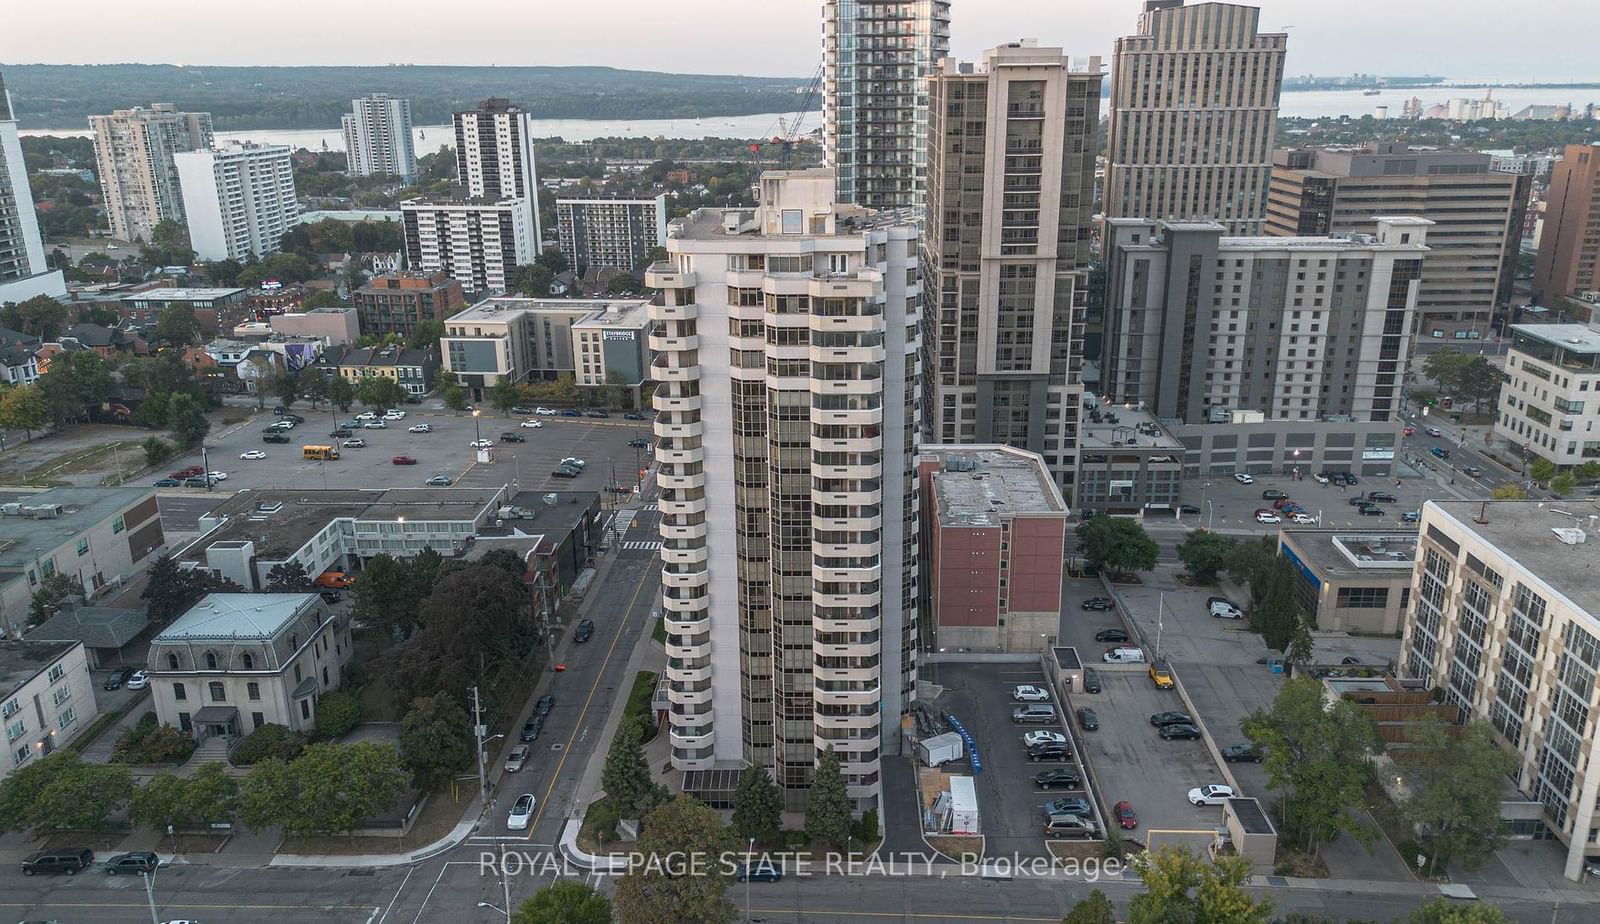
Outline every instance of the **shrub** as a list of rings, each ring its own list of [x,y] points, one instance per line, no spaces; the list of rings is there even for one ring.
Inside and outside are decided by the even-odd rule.
[[[245,737],[232,756],[232,762],[238,765],[247,766],[269,758],[275,758],[287,762],[297,758],[307,745],[304,736],[282,725],[269,723],[263,725]]]
[[[319,738],[337,738],[351,731],[360,720],[360,708],[358,700],[348,693],[334,691],[323,694],[316,702],[316,733]]]
[[[619,812],[609,799],[601,799],[592,804],[588,810],[585,819],[592,836],[601,843],[611,842],[617,840],[617,826],[620,820]]]
[[[115,744],[111,761],[116,763],[137,764],[180,763],[188,758],[194,751],[196,743],[190,734],[173,727],[159,725],[154,712],[147,712],[140,718],[139,722],[122,733]]]
[[[859,821],[855,822],[853,836],[855,840],[863,844],[869,844],[877,840],[879,836],[879,815],[875,807],[865,812]]]

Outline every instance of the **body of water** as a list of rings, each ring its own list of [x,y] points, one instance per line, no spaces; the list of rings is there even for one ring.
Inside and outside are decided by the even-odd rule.
[[[655,120],[590,120],[576,119],[532,120],[532,131],[535,138],[560,137],[571,143],[605,137],[654,138],[726,138],[749,139],[771,137],[779,132],[778,118],[790,116],[784,112],[738,116],[718,116],[695,119]],[[1366,96],[1359,90],[1284,92],[1280,102],[1280,115],[1291,117],[1371,116],[1379,105],[1388,106],[1390,118],[1398,118],[1405,101],[1416,95],[1425,108],[1456,97],[1482,99],[1486,90],[1444,87],[1386,90],[1375,96]],[[218,142],[245,141],[319,150],[343,151],[343,135],[338,128],[326,129],[259,129],[217,132]],[[1493,90],[1493,98],[1505,102],[1513,113],[1528,105],[1558,105],[1570,103],[1579,108],[1591,101],[1600,101],[1600,89],[1536,88]],[[454,145],[451,125],[414,126],[413,133],[417,154],[432,153],[445,144]],[[25,136],[90,136],[86,129],[33,129],[20,132]],[[808,113],[802,128],[808,132],[821,124],[820,112]]]

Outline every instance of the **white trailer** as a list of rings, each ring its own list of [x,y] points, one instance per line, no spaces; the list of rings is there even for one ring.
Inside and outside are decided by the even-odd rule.
[[[961,759],[964,755],[964,744],[960,733],[948,732],[919,741],[917,745],[918,756],[924,765],[930,767],[938,767],[948,762]]]

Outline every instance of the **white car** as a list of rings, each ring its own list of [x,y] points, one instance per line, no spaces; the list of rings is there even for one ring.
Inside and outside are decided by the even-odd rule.
[[[581,470],[586,467],[586,461],[578,457],[566,457],[561,460],[559,464],[569,466]]]
[[[1330,480],[1327,476],[1319,472],[1314,474],[1313,476],[1317,483],[1324,485],[1328,484]]]
[[[295,421],[284,419],[271,424],[267,429],[272,430],[291,430],[296,426]]]
[[[1244,613],[1230,603],[1219,601],[1211,603],[1210,610],[1210,615],[1215,618],[1232,619],[1242,619]]]
[[[1246,485],[1253,484],[1254,480],[1253,477],[1245,473],[1235,473],[1233,477],[1238,483]]]
[[[390,409],[385,412],[382,419],[387,420],[399,421],[406,418],[406,411],[395,409]]]
[[[341,445],[345,448],[364,448],[366,444],[365,440],[360,438],[351,438],[343,441]]]
[[[1295,513],[1291,515],[1291,522],[1298,525],[1310,525],[1316,523],[1316,518],[1308,514],[1300,513]]]
[[[413,433],[427,433],[431,432],[431,425],[425,423],[414,425],[408,428],[408,432]]]
[[[366,429],[387,429],[387,423],[381,419],[367,420],[362,426]]]
[[[542,428],[544,425],[542,421],[536,420],[527,420],[520,423],[518,427],[533,429]]]
[[[1054,743],[1066,744],[1066,738],[1064,734],[1058,732],[1046,730],[1034,730],[1023,735],[1023,742],[1026,747],[1032,747],[1039,744]]]
[[[240,454],[239,458],[242,460],[260,460],[264,459],[268,456],[264,451],[258,450],[250,450]]]
[[[212,471],[207,473],[207,477],[214,482],[223,481],[227,480],[228,476],[226,472],[218,471]]]
[[[472,441],[469,445],[473,448],[482,449],[493,447],[493,441],[484,438]]]
[[[557,410],[549,407],[539,406],[534,409],[534,414],[541,416],[555,416],[558,414]]]
[[[147,671],[143,670],[137,670],[129,679],[124,686],[130,690],[138,690],[146,688],[149,684],[149,679]]]
[[[530,754],[530,746],[526,744],[519,744],[508,753],[504,768],[507,773],[518,772],[522,770]]]
[[[518,797],[508,815],[507,826],[509,830],[524,830],[528,827],[533,815],[536,802],[535,796],[530,793],[524,793]]]
[[[1049,691],[1040,686],[1032,685],[1019,685],[1014,688],[1013,695],[1014,701],[1025,702],[1050,702],[1050,696]]]
[[[1227,800],[1235,797],[1233,789],[1229,786],[1217,784],[1210,784],[1189,790],[1188,799],[1193,805],[1221,805]]]
[[[1254,516],[1257,522],[1263,524],[1278,524],[1282,522],[1282,518],[1279,515],[1270,513],[1258,513]]]
[[[374,411],[366,411],[357,415],[355,419],[363,421],[369,421],[379,419],[379,414]]]

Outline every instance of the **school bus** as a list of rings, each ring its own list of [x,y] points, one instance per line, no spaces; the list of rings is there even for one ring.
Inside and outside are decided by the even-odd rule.
[[[304,445],[303,450],[303,457],[308,460],[336,460],[340,458],[340,453],[336,447],[325,445]]]

